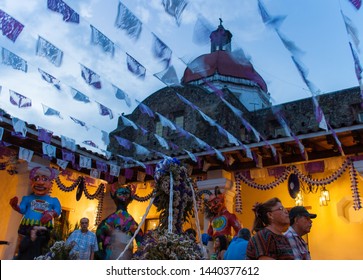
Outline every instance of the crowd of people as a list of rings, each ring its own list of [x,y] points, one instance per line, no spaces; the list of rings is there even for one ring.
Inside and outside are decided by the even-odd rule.
[[[301,237],[310,232],[312,225],[312,219],[317,218],[316,214],[309,213],[305,207],[301,206],[295,206],[288,211],[282,204],[280,200],[275,197],[263,203],[256,203],[253,208],[255,216],[252,231],[246,228],[242,228],[234,238],[228,244],[228,239],[224,236],[217,236],[214,240],[214,252],[210,255],[210,259],[217,260],[279,260],[310,260],[311,258],[307,242]]]
[[[263,203],[257,203],[253,206],[254,220],[251,231],[240,223],[235,214],[231,213],[226,209],[224,196],[216,186],[215,194],[211,196],[206,205],[210,222],[208,229],[201,237],[204,246],[201,246],[204,259],[219,260],[262,260],[266,259],[289,260],[310,260],[311,256],[307,244],[302,237],[311,231],[312,221],[318,215],[309,213],[302,205],[291,208],[289,212],[283,205],[279,198],[272,198]],[[43,254],[47,250],[50,237],[50,232],[53,228],[53,219],[60,215],[61,207],[58,199],[50,196],[51,182],[55,176],[54,171],[50,168],[35,167],[30,173],[29,177],[33,193],[23,197],[19,205],[17,196],[11,199],[10,204],[13,209],[23,215],[18,231],[18,241],[13,259],[26,260],[32,260]],[[132,198],[132,190],[128,188],[120,188],[111,193],[117,207],[117,211],[109,216],[105,221],[107,227],[103,224],[97,228],[97,235],[89,230],[89,218],[83,217],[80,221],[80,229],[73,231],[67,239],[65,243],[72,246],[72,253],[77,255],[80,260],[95,260],[95,253],[102,252],[113,259],[109,251],[113,236],[111,231],[118,228],[134,232],[137,226],[125,209]],[[190,229],[184,232],[197,242],[196,230]],[[236,236],[231,239],[232,229]],[[213,248],[209,245],[213,242]]]

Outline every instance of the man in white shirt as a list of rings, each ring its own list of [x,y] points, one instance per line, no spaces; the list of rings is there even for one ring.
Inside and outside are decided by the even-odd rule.
[[[98,251],[98,247],[96,235],[92,232],[88,230],[89,224],[89,219],[84,217],[80,221],[81,229],[75,231],[71,234],[67,240],[66,244],[75,244],[71,252],[72,253],[78,253],[79,259],[84,260],[94,260],[94,252]]]

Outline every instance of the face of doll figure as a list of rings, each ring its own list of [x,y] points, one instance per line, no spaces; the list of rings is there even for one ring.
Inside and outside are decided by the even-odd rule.
[[[39,196],[43,196],[48,194],[50,192],[52,185],[52,181],[48,176],[44,175],[37,174],[31,179],[31,183],[32,189],[34,193],[35,194]]]
[[[219,194],[211,199],[208,203],[209,206],[211,211],[214,213],[219,213],[224,207],[225,206],[224,201],[224,196],[221,194]]]

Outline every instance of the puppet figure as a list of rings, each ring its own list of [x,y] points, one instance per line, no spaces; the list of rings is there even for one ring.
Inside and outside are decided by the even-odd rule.
[[[211,195],[207,203],[208,212],[210,218],[210,222],[207,233],[214,239],[216,236],[223,235],[227,237],[231,237],[231,229],[233,228],[236,235],[241,228],[241,225],[237,218],[235,214],[231,213],[226,209],[225,204],[225,195],[220,192],[217,186],[215,190],[215,195]]]
[[[116,205],[116,211],[112,213],[98,225],[96,232],[99,250],[96,254],[97,259],[101,259],[108,260],[117,259],[120,254],[125,248],[128,242],[134,234],[138,227],[138,225],[131,215],[127,211],[127,207],[134,198],[135,196],[135,186],[131,185],[121,186],[117,183],[111,185],[110,194]],[[122,259],[131,259],[132,255],[132,248],[131,245],[129,249]],[[142,242],[143,232],[140,230],[135,238],[137,243]]]
[[[9,203],[13,209],[23,215],[18,231],[18,239],[15,254],[17,254],[19,244],[24,236],[29,236],[33,226],[41,226],[51,230],[53,227],[53,219],[57,217],[61,214],[61,206],[58,199],[49,195],[49,193],[52,187],[52,181],[55,177],[55,172],[52,168],[46,167],[35,167],[30,172],[29,177],[32,190],[31,194],[22,198],[20,203],[18,206],[18,197],[13,197]]]

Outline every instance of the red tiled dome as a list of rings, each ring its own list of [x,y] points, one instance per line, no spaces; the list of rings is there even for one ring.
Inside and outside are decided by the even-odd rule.
[[[251,63],[247,62],[243,64],[238,63],[230,56],[229,52],[225,51],[216,51],[211,53],[200,56],[193,61],[190,65],[199,65],[198,69],[199,68],[203,67],[204,73],[199,70],[194,70],[194,72],[188,67],[184,72],[182,80],[183,83],[187,83],[207,77],[214,75],[215,73],[219,73],[220,75],[227,76],[244,79],[248,80],[253,81],[259,85],[263,91],[267,92],[267,86],[265,82],[261,76],[255,71]]]

